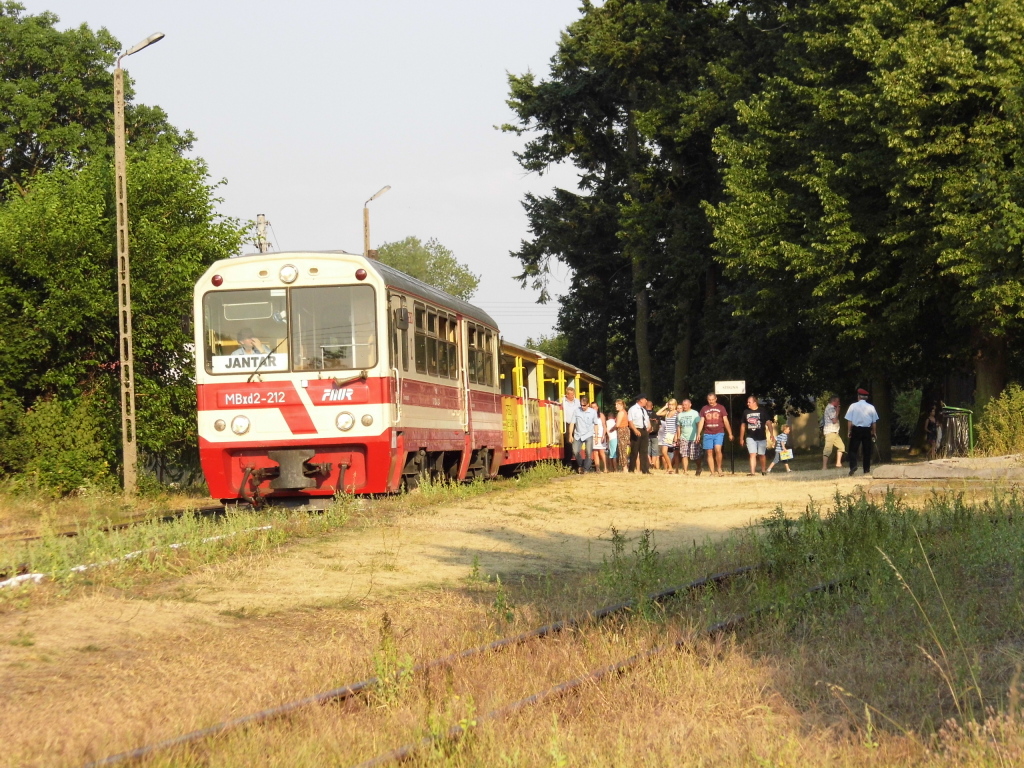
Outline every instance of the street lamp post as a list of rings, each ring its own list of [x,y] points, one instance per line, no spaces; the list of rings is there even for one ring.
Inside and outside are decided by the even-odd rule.
[[[165,34],[158,32],[148,37],[118,57],[113,75],[114,81],[114,149],[118,298],[119,353],[120,359],[123,458],[124,466],[124,492],[127,497],[135,496],[137,488],[137,457],[132,339],[132,320],[129,261],[129,242],[126,179],[126,158],[124,113],[125,105],[123,72],[120,59],[133,54],[162,39]]]
[[[364,256],[369,257],[370,253],[370,224],[368,204],[379,197],[390,189],[390,185],[386,185],[373,195],[364,203],[363,214],[364,236]]]

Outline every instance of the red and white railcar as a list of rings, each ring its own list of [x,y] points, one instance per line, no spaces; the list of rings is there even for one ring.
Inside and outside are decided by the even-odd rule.
[[[336,493],[377,493],[395,491],[427,470],[454,479],[495,474],[502,460],[502,406],[499,382],[499,329],[486,312],[375,260],[339,251],[257,254],[217,262],[200,278],[195,293],[198,417],[201,464],[212,496],[225,500],[321,505]]]

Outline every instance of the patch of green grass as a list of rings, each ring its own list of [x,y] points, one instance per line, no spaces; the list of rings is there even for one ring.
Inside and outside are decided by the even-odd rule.
[[[30,647],[35,645],[34,635],[31,632],[19,631],[15,638],[8,642],[11,646],[25,647]]]

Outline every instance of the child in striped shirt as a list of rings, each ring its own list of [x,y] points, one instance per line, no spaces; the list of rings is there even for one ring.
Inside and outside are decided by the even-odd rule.
[[[780,459],[781,453],[787,449],[789,437],[791,432],[791,427],[787,423],[775,437],[775,454],[772,462],[767,471],[771,472],[780,461],[784,464],[787,472],[792,471],[789,465],[790,458]]]

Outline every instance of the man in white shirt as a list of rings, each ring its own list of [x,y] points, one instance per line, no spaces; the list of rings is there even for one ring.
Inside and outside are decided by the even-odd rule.
[[[849,453],[850,468],[849,475],[853,477],[857,468],[858,451],[861,450],[863,455],[863,468],[864,474],[869,474],[872,454],[876,437],[876,427],[879,417],[874,406],[866,401],[870,394],[867,389],[859,388],[857,401],[851,404],[846,413],[845,417],[849,424],[848,437],[850,442]]]
[[[640,471],[644,474],[650,474],[649,440],[650,422],[650,417],[647,410],[648,402],[646,395],[642,394],[637,397],[635,404],[629,408],[627,414],[630,436],[629,472],[635,472],[638,456],[640,464]]]
[[[588,406],[585,398],[581,398],[580,406],[575,411],[573,420],[569,427],[569,433],[572,444],[574,458],[577,464],[578,472],[582,474],[590,471],[592,460],[593,447],[595,428],[595,423],[598,417],[598,412]],[[581,453],[585,448],[585,456],[581,461]]]
[[[570,429],[580,405],[576,397],[576,392],[573,385],[569,384],[565,389],[565,395],[562,402],[564,438],[564,443],[567,451],[566,460],[573,456],[573,450],[571,433]]]
[[[822,423],[824,441],[823,454],[823,470],[827,469],[828,461],[833,451],[836,450],[836,468],[842,468],[842,457],[846,447],[840,436],[840,420],[839,416],[840,398],[834,394],[830,399],[828,404],[825,408]]]

